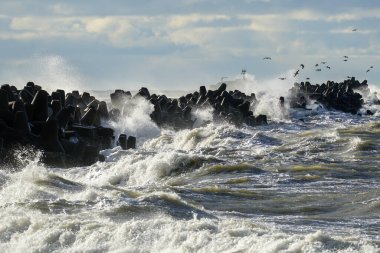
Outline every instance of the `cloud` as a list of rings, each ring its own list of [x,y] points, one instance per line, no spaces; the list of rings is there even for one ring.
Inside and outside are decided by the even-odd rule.
[[[323,19],[323,15],[309,9],[304,9],[283,14],[249,15],[202,15],[194,13],[184,15],[156,16],[135,15],[105,16],[82,16],[38,17],[34,16],[22,17],[15,17],[10,20],[9,30],[0,34],[0,39],[15,40],[42,40],[47,38],[66,39],[77,41],[84,40],[96,40],[100,43],[116,48],[148,48],[152,50],[171,47],[174,51],[175,47],[196,47],[209,55],[228,54],[235,56],[240,56],[246,54],[267,54],[274,51],[278,54],[296,52],[311,53],[315,48],[314,40],[319,41],[324,38],[316,36],[320,34],[342,34],[350,32],[350,29],[337,26],[331,29],[327,29],[321,25],[307,27],[308,23],[314,24],[314,20]],[[357,34],[369,34],[377,31],[376,29],[359,29]],[[251,52],[253,46],[256,53]]]
[[[0,37],[4,39],[25,40],[30,40],[52,38],[56,37],[75,38],[79,38],[83,36],[84,29],[82,20],[77,18],[58,18],[36,17],[18,17],[14,18],[10,21],[10,30],[3,33],[4,34]]]
[[[170,41],[174,43],[174,44],[187,45],[202,45],[206,43],[206,42],[210,40],[210,38],[214,36],[214,29],[210,28],[194,28],[192,29],[187,29],[179,30],[168,33],[167,37],[169,42]]]
[[[201,45],[217,34],[227,32],[236,28],[232,27],[219,27],[215,24],[210,24],[215,21],[228,20],[230,17],[223,15],[214,15],[204,16],[197,14],[192,14],[188,15],[176,15],[167,17],[159,16],[127,16],[81,17],[17,17],[12,19],[10,23],[10,29],[7,33],[3,33],[0,38],[6,39],[25,40],[29,39],[62,38],[76,39],[90,37],[98,37],[105,38],[111,45],[116,47],[153,46],[158,45],[163,43],[189,45]]]
[[[156,37],[157,33],[151,32],[151,28],[159,28],[159,19],[141,16],[109,16],[105,17],[21,17],[13,18],[10,23],[10,31],[0,36],[0,38],[21,40],[30,39],[61,38],[76,39],[92,37],[105,37],[113,46],[120,47],[125,47],[136,46],[138,43],[144,46],[144,39],[151,37]]]
[[[322,15],[316,11],[308,9],[302,9],[304,10],[300,10],[294,11],[286,15],[289,19],[300,21],[313,21],[320,20],[322,19]]]
[[[380,9],[378,8],[372,8],[374,9],[358,10],[353,10],[349,11],[346,13],[341,13],[333,15],[328,15],[324,17],[326,20],[331,22],[333,21],[337,22],[352,21],[356,21],[364,19],[371,19],[371,18],[375,19],[379,19],[380,17]]]
[[[339,13],[327,14],[319,10],[309,9],[302,9],[291,12],[280,16],[293,20],[304,21],[316,21],[337,22],[356,21],[366,19],[380,19],[380,8],[375,8],[373,9],[367,9],[363,10],[359,9],[349,9],[344,12]]]
[[[23,54],[32,54],[36,51],[68,56],[89,73],[94,60],[100,63],[95,69],[111,69],[115,75],[115,66],[109,67],[116,61],[132,70],[122,78],[139,81],[137,74],[139,68],[155,73],[156,77],[144,77],[144,81],[163,80],[170,82],[170,68],[179,72],[183,69],[192,69],[199,77],[212,79],[210,72],[249,66],[264,74],[275,70],[279,73],[294,63],[302,62],[308,65],[322,57],[337,57],[342,54],[353,55],[365,54],[372,59],[379,57],[379,31],[376,25],[380,15],[380,9],[352,4],[326,10],[323,4],[312,4],[299,1],[273,1],[268,5],[266,0],[241,0],[238,4],[225,0],[216,1],[194,0],[187,0],[176,2],[165,0],[159,2],[148,0],[151,6],[141,2],[116,0],[112,5],[105,4],[98,0],[91,6],[71,0],[64,3],[51,3],[45,0],[40,14],[35,8],[28,11],[29,2],[21,9],[14,4],[5,4],[13,8],[14,12],[4,9],[4,3],[0,3],[0,44]],[[272,56],[271,67],[267,70],[268,65],[262,66],[262,56]],[[86,49],[86,57],[79,56]],[[359,28],[354,34],[351,28]],[[103,59],[108,58],[107,64],[103,63]],[[191,79],[194,73],[185,77]],[[10,52],[7,57],[12,57]]]
[[[71,6],[66,4],[58,3],[59,4],[54,4],[49,6],[48,8],[51,12],[52,14],[63,15],[73,15],[71,14],[75,13],[75,9]]]
[[[360,34],[365,35],[377,33],[379,32],[378,30],[374,30],[366,29],[367,30],[360,29],[354,32],[352,27],[347,27],[349,28],[335,29],[329,30],[329,33],[336,34],[349,34],[356,35]]]
[[[168,26],[172,28],[179,28],[194,24],[201,22],[204,22],[209,23],[215,21],[230,20],[231,17],[226,15],[207,15],[195,14],[191,14],[189,15],[177,15],[170,17],[168,22]]]
[[[0,18],[10,20],[9,30],[3,32],[0,38],[20,40],[51,38],[55,37],[71,39],[101,37],[106,38],[106,42],[116,47],[147,46],[154,45],[153,40],[162,43],[184,44],[201,45],[210,40],[210,34],[215,35],[233,31],[246,30],[267,34],[268,38],[272,39],[274,33],[295,32],[301,34],[312,33],[317,27],[306,28],[308,22],[320,21],[331,22],[341,22],[349,20],[358,20],[364,18],[380,18],[380,10],[371,10],[367,12],[358,11],[341,14],[326,14],[310,9],[302,9],[280,14],[247,15],[238,13],[233,15],[188,13],[190,14],[164,16],[160,15],[153,16],[139,15],[80,16],[25,16],[9,18],[3,14]],[[49,7],[55,13],[66,14],[70,13],[70,7],[60,4],[56,4]],[[345,33],[344,29],[339,27],[330,29],[330,33]],[[368,29],[360,33],[367,33]]]
[[[251,22],[249,26],[250,29],[254,31],[268,33],[280,32],[284,32],[289,30],[288,24],[284,22],[282,18],[277,15],[254,15],[250,16],[246,16]]]

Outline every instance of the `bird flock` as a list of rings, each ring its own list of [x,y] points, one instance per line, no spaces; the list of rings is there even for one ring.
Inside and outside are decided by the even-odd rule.
[[[328,62],[324,61],[317,63],[314,65],[316,73],[317,72],[321,72],[323,70],[321,69],[331,70],[331,66],[327,65]],[[303,64],[298,65],[301,67],[295,71],[293,75],[294,78],[298,76],[300,74],[300,70],[302,70],[305,68],[305,64],[301,63]],[[343,61],[346,62],[350,59],[349,58],[348,56],[343,56]],[[371,66],[366,70],[366,73],[370,72],[370,71],[375,67]],[[266,60],[270,60],[273,58],[269,57],[265,57],[262,59]],[[282,80],[286,80],[286,77],[278,77],[278,79]],[[308,78],[307,76],[306,80],[310,80],[309,76]],[[348,79],[352,78],[349,76],[347,76]]]
[[[320,63],[317,63],[314,65],[315,69],[316,72],[320,72],[324,69],[329,70],[331,70],[331,66],[327,64],[329,62],[325,61],[321,61]],[[299,65],[300,68],[296,70],[296,71],[293,75],[294,78],[298,76],[300,74],[300,70],[302,70],[306,67],[305,66],[303,63]],[[344,62],[348,62],[349,60],[349,56],[345,55],[342,57],[342,61]],[[272,58],[273,57],[267,56],[262,59],[266,61],[272,60]],[[366,73],[370,72],[370,71],[375,67],[371,66],[366,70]],[[286,77],[278,77],[278,79],[282,80],[286,80]],[[357,30],[359,29],[356,28],[352,29],[352,31],[353,32],[359,31]],[[310,80],[309,76],[308,78],[307,76],[306,80]],[[348,79],[352,78],[349,76],[347,76]],[[244,72],[246,71],[245,69]]]

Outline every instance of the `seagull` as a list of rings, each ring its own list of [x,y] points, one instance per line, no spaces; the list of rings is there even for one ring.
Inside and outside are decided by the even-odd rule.
[[[294,73],[294,77],[295,77],[299,74],[299,70],[298,70]]]
[[[322,64],[326,64],[328,62],[321,62]]]
[[[305,66],[304,65],[304,64],[300,64],[300,66],[303,70]]]
[[[318,67],[319,65],[320,64],[315,64],[315,67]]]
[[[264,57],[263,60],[271,60],[271,57]]]
[[[319,68],[315,70],[318,71],[318,72],[322,70]]]
[[[343,61],[347,62],[349,60],[345,59]]]
[[[342,57],[348,59],[350,57],[346,56],[344,56]]]
[[[330,66],[326,66],[327,69],[331,69],[331,67]]]
[[[278,79],[283,80],[287,79],[284,77],[279,77]]]
[[[358,30],[355,28],[351,30],[354,32]]]
[[[371,70],[369,69],[365,72],[367,73]]]

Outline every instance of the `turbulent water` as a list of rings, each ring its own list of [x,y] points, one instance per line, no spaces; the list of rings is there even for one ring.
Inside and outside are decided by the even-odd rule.
[[[212,116],[210,111],[196,111],[193,116],[197,119],[195,129],[178,131],[157,128],[149,118],[150,106],[145,102],[133,106],[127,117],[119,122],[110,124],[119,132],[136,135],[138,139],[138,149],[125,151],[118,148],[102,151],[107,160],[87,167],[65,169],[46,167],[38,162],[38,156],[31,157],[28,150],[20,151],[19,155],[25,165],[22,169],[4,168],[0,171],[0,252],[232,252],[380,252],[380,109],[372,105],[375,116],[360,116],[316,109],[309,111],[282,111],[274,106],[258,106],[258,110],[268,113],[271,119],[267,126],[251,127],[238,127],[225,123],[204,124]]]

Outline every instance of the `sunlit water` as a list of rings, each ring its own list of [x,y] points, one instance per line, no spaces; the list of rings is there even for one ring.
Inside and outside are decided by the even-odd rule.
[[[124,132],[138,136],[138,149],[125,151],[118,148],[102,151],[107,160],[88,167],[66,169],[46,167],[38,162],[38,158],[32,157],[22,158],[25,165],[22,169],[8,168],[0,169],[0,252],[7,252],[367,252],[380,252],[380,162],[380,116],[375,105],[370,108],[377,113],[373,116],[360,116],[322,110],[278,112],[273,102],[266,102],[269,106],[260,105],[257,110],[267,110],[271,120],[267,126],[251,127],[245,126],[239,127],[222,123],[202,124],[211,118],[211,110],[196,111],[193,116],[197,127],[191,130],[174,131],[169,129],[160,129],[148,118],[152,107],[144,101],[134,105],[127,117],[116,123],[104,122],[115,128],[117,133]]]

